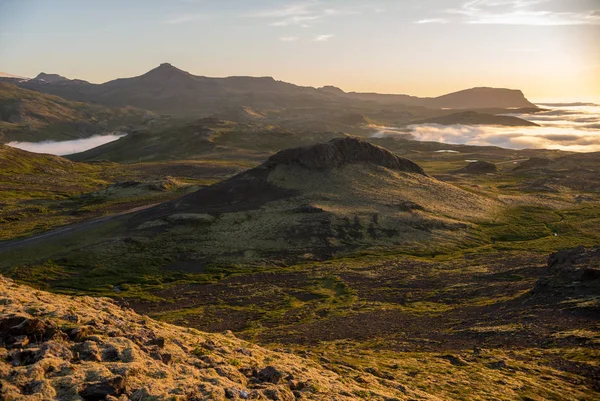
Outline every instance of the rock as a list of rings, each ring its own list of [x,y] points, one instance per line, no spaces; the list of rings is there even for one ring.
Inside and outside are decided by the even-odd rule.
[[[588,250],[582,246],[563,250],[551,254],[548,259],[548,268],[550,272],[570,278],[573,280],[592,280],[600,278],[600,245]]]
[[[234,399],[238,397],[239,391],[236,389],[231,388],[227,388],[226,390],[225,388],[225,397],[228,399]]]
[[[280,164],[295,164],[311,170],[323,170],[341,167],[346,164],[369,163],[400,171],[415,173],[425,175],[423,168],[409,160],[398,157],[388,150],[355,137],[334,138],[327,143],[317,144],[309,146],[283,150],[270,157],[265,164],[268,168]]]
[[[101,353],[96,343],[92,341],[86,341],[80,344],[75,347],[75,351],[78,356],[80,360],[94,362],[101,362],[102,358]]]
[[[162,362],[167,365],[171,363],[173,358],[172,354],[168,353],[163,353],[159,351],[154,351],[150,353],[150,355],[153,359],[158,360]]]
[[[53,341],[49,341],[43,344],[39,352],[39,359],[50,357],[54,357],[68,361],[69,361],[74,357],[71,351],[65,344],[65,343]]]
[[[561,250],[551,254],[548,258],[547,264],[548,268],[548,274],[538,280],[532,292],[539,294],[550,290],[570,297],[577,296],[596,295],[600,289],[600,246],[596,246],[590,249],[580,246],[575,248]]]
[[[152,339],[145,344],[151,346],[153,345],[163,348],[165,345],[165,341],[164,337],[160,337]]]
[[[108,396],[120,396],[125,390],[125,379],[120,376],[116,376],[101,382],[90,384],[86,384],[84,388],[79,393],[83,400],[88,401],[99,401],[103,400]]]
[[[40,360],[39,352],[35,352],[37,350],[27,349],[22,351],[18,350],[14,350],[9,354],[7,358],[13,366],[24,366],[32,364]]]
[[[247,356],[252,356],[252,351],[250,349],[246,348],[239,348],[235,350],[237,351],[236,352],[240,353]]]
[[[296,398],[290,390],[284,389],[270,388],[272,389],[267,389],[263,391],[264,394],[267,399],[277,401],[294,401]]]
[[[449,361],[452,365],[457,366],[466,366],[469,364],[468,363],[458,356],[448,354],[446,355],[440,356],[441,359],[445,359]]]
[[[9,316],[3,317],[0,321],[0,333],[4,334],[8,334],[8,330],[13,327],[17,326],[27,319],[27,317],[23,316],[15,315],[11,315]]]
[[[91,327],[87,326],[81,326],[71,330],[69,334],[69,338],[74,341],[78,342],[82,342],[83,341],[88,337],[93,334],[93,331]]]
[[[41,320],[35,318],[31,319],[25,318],[19,323],[5,330],[5,333],[14,337],[27,336],[32,341],[39,341],[51,338],[56,333],[56,329],[53,325],[45,323]]]
[[[70,315],[65,315],[63,318],[68,321],[75,323],[79,323],[80,322],[80,318],[78,315],[72,314],[68,314]]]
[[[258,379],[262,382],[267,382],[271,383],[276,384],[280,382],[283,376],[281,372],[272,366],[268,366],[263,369],[259,371],[257,375]]]
[[[114,362],[119,360],[119,351],[115,348],[112,346],[108,346],[110,347],[105,348],[102,353],[102,361],[105,362]]]
[[[168,365],[169,364],[171,363],[173,358],[172,354],[168,353],[165,353],[161,355],[161,359],[163,363]]]
[[[503,360],[497,360],[499,361],[494,361],[487,364],[486,365],[488,368],[493,369],[507,369],[508,367],[505,361]]]
[[[456,171],[456,173],[463,174],[480,174],[497,173],[498,169],[496,165],[492,163],[484,161],[474,161],[476,162],[471,162],[466,166]]]
[[[289,385],[290,389],[294,391],[299,391],[303,390],[306,386],[306,383],[301,381],[294,380],[290,380]]]

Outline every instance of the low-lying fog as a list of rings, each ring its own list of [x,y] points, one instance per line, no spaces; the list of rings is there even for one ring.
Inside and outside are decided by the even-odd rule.
[[[13,147],[32,152],[39,153],[43,153],[57,155],[61,156],[85,151],[96,147],[116,140],[126,135],[125,133],[118,133],[120,134],[97,135],[87,138],[73,140],[61,141],[24,142],[19,142],[15,141],[7,143],[7,145]]]
[[[508,114],[542,125],[538,127],[511,127],[476,125],[477,126],[428,124],[412,125],[407,128],[399,128],[383,127],[372,136],[380,137],[391,135],[402,135],[411,134],[415,139],[425,141],[434,141],[453,144],[490,145],[516,149],[533,148],[559,149],[568,151],[587,152],[600,151],[600,105],[585,103],[574,103],[570,104],[538,104],[538,106],[549,111],[527,114]]]
[[[431,124],[411,125],[407,127],[381,127],[371,136],[380,137],[411,134],[416,140],[433,141],[452,144],[489,145],[515,149],[533,148],[559,149],[568,151],[587,152],[600,151],[600,105],[588,103],[541,103],[537,105],[547,111],[528,114],[508,114],[537,123],[541,127],[511,127],[476,125],[447,125]],[[126,133],[113,133],[105,135],[98,135],[88,138],[64,141],[22,142],[11,142],[7,145],[37,153],[45,153],[57,155],[66,155],[80,152],[117,140]]]

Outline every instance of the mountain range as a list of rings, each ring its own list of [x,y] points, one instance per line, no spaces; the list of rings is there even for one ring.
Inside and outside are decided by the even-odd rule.
[[[505,108],[536,108],[525,97],[521,91],[496,88],[473,88],[432,98],[423,98],[405,95],[392,95],[368,93],[345,92],[338,88],[327,86],[322,88],[304,87],[266,77],[235,76],[223,78],[214,78],[194,75],[175,67],[168,63],[164,63],[142,75],[130,78],[122,78],[99,84],[76,79],[69,79],[56,74],[42,73],[32,80],[16,80],[21,87],[59,96],[69,100],[98,103],[110,106],[131,106],[159,113],[182,115],[208,116],[234,106],[243,106],[261,109],[340,107],[380,108],[401,106],[456,109]]]

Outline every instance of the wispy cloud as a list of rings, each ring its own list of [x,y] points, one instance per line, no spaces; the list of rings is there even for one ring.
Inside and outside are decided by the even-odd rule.
[[[444,18],[426,18],[428,19],[423,19],[416,21],[415,20],[415,24],[444,24],[449,23],[449,20]]]
[[[470,0],[465,2],[458,8],[448,9],[443,12],[444,17],[435,17],[419,20],[414,23],[442,23],[454,21],[469,24],[512,25],[541,26],[582,25],[600,25],[600,13],[596,10],[592,10],[580,12],[565,12],[551,11],[546,7],[550,2],[546,0]]]
[[[208,15],[204,14],[184,14],[186,15],[181,15],[172,17],[162,21],[163,24],[179,24],[191,22],[206,19]]]
[[[287,36],[283,37],[280,37],[279,40],[285,42],[290,42],[298,40],[298,37],[294,36]]]
[[[269,25],[274,26],[291,26],[296,25],[304,27],[310,27],[315,22],[333,16],[356,13],[350,8],[338,8],[324,7],[319,1],[311,1],[302,3],[292,4],[279,8],[273,8],[246,15],[248,17],[270,19]]]
[[[323,34],[321,35],[317,35],[313,40],[313,41],[320,42],[327,41],[334,36],[331,34]]]

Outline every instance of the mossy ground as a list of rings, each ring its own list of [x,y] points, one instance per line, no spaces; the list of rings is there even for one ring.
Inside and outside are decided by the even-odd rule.
[[[114,238],[113,233],[125,220],[115,219],[109,226],[91,228],[84,236],[74,234],[4,253],[0,266],[3,273],[30,284],[63,293],[108,296],[128,301],[136,310],[165,321],[209,331],[234,330],[239,336],[275,348],[284,347],[310,356],[363,387],[354,396],[369,400],[373,384],[400,378],[401,382],[443,399],[593,400],[598,394],[598,299],[563,300],[558,295],[533,293],[536,281],[545,274],[547,253],[563,248],[600,243],[600,207],[597,190],[580,190],[566,182],[552,184],[557,191],[523,191],[533,174],[513,171],[513,158],[499,162],[500,174],[473,176],[451,174],[475,155],[436,155],[432,152],[416,154],[414,160],[439,179],[502,206],[491,208],[474,222],[468,234],[477,241],[450,244],[446,241],[424,247],[377,247],[339,254],[327,261],[308,261],[291,265],[272,263],[247,265],[242,262],[226,264],[204,264],[172,265],[180,254],[193,250],[196,227],[181,228],[189,242],[171,233],[147,238]],[[162,171],[162,163],[145,165]],[[92,245],[103,252],[95,254],[88,251]],[[202,161],[205,168],[214,162]],[[195,179],[211,179],[197,174]]]

